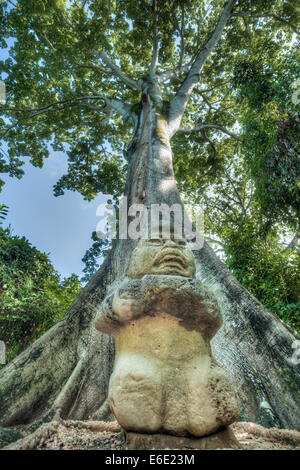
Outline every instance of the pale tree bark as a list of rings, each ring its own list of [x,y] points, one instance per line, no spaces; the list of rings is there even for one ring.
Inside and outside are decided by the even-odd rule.
[[[122,281],[133,249],[136,242],[130,239],[116,239],[110,253],[101,267],[82,291],[63,319],[26,350],[0,371],[0,425],[4,427],[20,427],[32,431],[44,422],[60,419],[78,419],[109,418],[110,411],[106,403],[108,384],[114,357],[114,345],[112,337],[98,332],[94,327],[94,318],[104,297]],[[208,245],[204,244],[202,249],[194,252],[197,265],[197,275],[216,295],[223,315],[224,325],[213,341],[213,350],[217,359],[229,373],[240,404],[242,421],[251,420],[263,425],[300,429],[299,413],[300,367],[291,360],[294,351],[292,343],[300,337],[268,311],[240,285]],[[135,127],[134,135],[128,149],[128,170],[125,192],[129,205],[142,204],[149,209],[152,204],[181,204],[173,171],[170,139],[179,126],[190,93],[195,83],[194,76],[198,76],[205,60],[200,52],[166,114],[162,111],[159,87],[159,80],[154,71],[137,85],[142,92],[141,111],[137,116],[129,106],[117,100],[106,99],[106,105],[126,118],[130,116]],[[229,0],[213,35],[214,45],[229,17],[234,2]],[[152,65],[156,63],[157,50],[154,46]],[[116,71],[121,80],[127,80],[120,72]],[[102,60],[109,64],[108,60],[102,54]]]

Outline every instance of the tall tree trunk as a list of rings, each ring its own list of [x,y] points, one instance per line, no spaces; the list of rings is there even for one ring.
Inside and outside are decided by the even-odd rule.
[[[110,253],[99,270],[82,291],[63,319],[26,350],[0,371],[0,424],[5,427],[27,425],[30,431],[43,422],[56,418],[87,419],[107,410],[104,405],[114,356],[114,344],[112,338],[95,330],[93,324],[95,315],[103,297],[121,281],[135,244],[133,240],[117,239]],[[213,340],[213,351],[217,359],[228,372],[239,399],[242,420],[250,420],[264,425],[300,429],[299,408],[300,368],[290,361],[293,352],[292,344],[299,336],[268,311],[240,285],[206,243],[201,250],[194,252],[197,265],[197,275],[217,296],[222,310],[224,325]],[[149,208],[152,203],[181,204],[172,170],[172,157],[167,123],[145,91],[143,98],[135,135],[128,149],[129,165],[125,193],[128,198],[128,204],[141,203]]]

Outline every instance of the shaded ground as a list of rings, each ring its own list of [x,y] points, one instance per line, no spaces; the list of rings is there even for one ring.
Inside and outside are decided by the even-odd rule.
[[[126,444],[124,440],[123,434],[117,422],[108,423],[99,421],[90,422],[76,421],[65,421],[63,422],[54,422],[44,425],[31,435],[8,446],[5,448],[12,450],[28,449],[45,450],[115,450],[126,449]],[[232,427],[233,432],[244,450],[300,450],[300,432],[290,430],[268,429],[253,423],[235,423]]]

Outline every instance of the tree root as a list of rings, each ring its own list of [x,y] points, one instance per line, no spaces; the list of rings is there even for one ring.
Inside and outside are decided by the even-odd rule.
[[[89,421],[71,420],[67,420],[60,423],[67,427],[77,427],[81,429],[86,429],[90,430],[94,432],[100,432],[104,431],[111,432],[119,432],[121,431],[121,427],[118,423],[117,421],[110,422],[100,421]]]
[[[272,428],[267,429],[260,425],[250,422],[238,422],[233,425],[233,430],[236,431],[246,432],[256,437],[260,437],[281,443],[291,444],[295,446],[300,444],[300,432],[295,430],[288,430],[284,429]]]
[[[62,419],[62,411],[69,408],[68,406],[71,401],[75,391],[78,387],[78,383],[80,383],[81,376],[84,369],[86,365],[87,361],[86,354],[78,362],[67,381],[63,387],[59,394],[56,398],[51,408],[54,412],[53,421]]]
[[[112,422],[98,421],[91,421],[69,420],[59,420],[44,424],[31,434],[12,443],[6,446],[2,450],[35,450],[38,446],[42,446],[47,439],[52,435],[57,432],[58,426],[60,425],[68,427],[76,427],[82,429],[86,429],[95,432],[101,432],[105,431],[113,433],[120,432],[121,428],[117,421]]]
[[[115,419],[113,415],[110,407],[108,398],[106,398],[106,399],[103,403],[99,408],[91,417],[93,420],[102,421],[111,421]]]
[[[59,421],[52,421],[52,422],[44,424],[33,433],[10,444],[6,446],[0,450],[34,450],[38,445],[41,446],[50,436],[56,432],[58,427],[60,423]]]

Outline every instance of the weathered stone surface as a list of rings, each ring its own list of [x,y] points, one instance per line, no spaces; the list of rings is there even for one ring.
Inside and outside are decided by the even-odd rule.
[[[239,449],[241,448],[231,429],[229,427],[210,435],[199,438],[173,436],[166,434],[143,434],[130,432],[126,433],[127,450],[146,450],[183,449],[194,449],[203,450],[226,449]]]
[[[109,388],[109,396],[112,409],[119,423],[127,430],[142,432],[167,432],[179,435],[191,434],[197,436],[205,435],[233,422],[239,416],[234,394],[226,375],[211,356],[209,343],[204,340],[200,332],[187,330],[179,324],[179,320],[167,314],[162,314],[154,317],[144,317],[123,326],[115,336],[116,342],[116,360]]]
[[[145,275],[141,280],[130,280],[123,282],[116,292],[107,297],[103,302],[96,320],[95,325],[98,330],[111,334],[117,333],[121,326],[129,322],[145,316],[157,316],[163,313],[179,318],[179,324],[187,330],[197,330],[210,340],[216,333],[222,324],[222,319],[217,302],[205,287],[196,279],[173,275]]]
[[[139,279],[127,279],[112,295],[108,296],[102,304],[95,323],[96,329],[114,335],[116,344],[115,366],[109,383],[109,397],[110,405],[118,421],[125,430],[143,433],[163,433],[181,436],[190,435],[198,437],[213,433],[235,421],[239,414],[236,399],[226,374],[211,355],[210,340],[221,326],[222,321],[218,306],[214,299],[198,280],[188,276],[193,274],[192,255],[185,243],[169,240],[158,245],[143,241],[138,243],[128,270],[131,276]],[[150,274],[151,268],[157,274]],[[180,275],[185,268],[185,276]]]
[[[127,272],[128,277],[135,279],[141,279],[145,274],[163,275],[161,274],[169,275],[173,274],[186,277],[194,277],[196,269],[195,264],[195,260],[192,252],[188,247],[184,239],[173,240],[169,239],[157,238],[155,239],[141,239],[132,254],[129,266]]]

